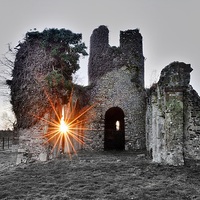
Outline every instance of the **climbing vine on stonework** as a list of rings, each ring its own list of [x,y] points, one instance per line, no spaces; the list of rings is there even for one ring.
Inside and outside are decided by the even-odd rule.
[[[27,32],[23,41],[18,44],[16,48],[17,50],[12,73],[12,80],[7,81],[11,90],[11,102],[17,121],[17,128],[27,128],[35,124],[38,120],[41,117],[47,112],[51,112],[51,108],[46,94],[55,101],[59,101],[63,95],[69,94],[73,86],[72,79],[72,75],[80,68],[79,63],[80,56],[87,56],[86,47],[82,40],[82,34],[73,32],[69,30],[52,28],[53,29],[45,29],[44,31],[40,32],[36,30]],[[34,117],[36,114],[38,118]]]
[[[65,90],[71,90],[72,88],[72,84],[71,80],[69,80],[65,79],[64,75],[58,71],[56,70],[54,70],[48,74],[45,79],[46,79],[46,80],[48,84],[49,88],[53,89],[57,89],[57,90],[65,88]]]
[[[80,67],[78,62],[80,57],[80,55],[86,56],[87,55],[85,43],[81,43],[82,35],[82,34],[73,33],[72,31],[64,29],[57,29],[53,28],[51,29],[46,29],[42,32],[35,31],[33,32],[27,32],[26,35],[25,40],[30,42],[31,43],[37,41],[35,40],[39,40],[40,42],[41,47],[45,48],[45,50],[50,52],[51,56],[55,58],[59,63],[58,63],[57,67],[61,68],[63,74],[66,79],[70,78],[72,73],[75,73]]]

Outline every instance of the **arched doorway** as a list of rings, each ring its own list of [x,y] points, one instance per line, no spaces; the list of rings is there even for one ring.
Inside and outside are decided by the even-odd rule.
[[[113,107],[109,109],[108,109],[105,114],[105,124],[104,143],[104,150],[124,150],[125,148],[125,138],[124,117],[124,113],[122,109],[118,107]]]

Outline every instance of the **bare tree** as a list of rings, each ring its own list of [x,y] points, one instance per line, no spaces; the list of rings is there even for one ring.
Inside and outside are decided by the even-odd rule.
[[[0,58],[0,84],[1,98],[2,96],[7,97],[9,97],[10,92],[10,88],[9,88],[7,83],[8,83],[11,78],[12,74],[12,71],[14,67],[14,61],[16,54],[16,53],[15,49],[12,49],[10,44],[8,44],[8,50],[3,56],[1,60]]]
[[[15,56],[16,54],[14,49],[12,49],[10,44],[8,44],[8,50],[3,56],[0,60],[0,93],[1,107],[4,109],[1,109],[0,116],[1,123],[0,124],[1,127],[0,128],[4,130],[13,129],[15,122],[15,118],[11,108],[10,99],[10,89],[7,83],[11,79],[12,71],[14,67],[14,62]]]
[[[14,116],[12,112],[8,111],[3,111],[0,116],[1,122],[1,129],[4,130],[13,130],[13,129],[15,122]]]

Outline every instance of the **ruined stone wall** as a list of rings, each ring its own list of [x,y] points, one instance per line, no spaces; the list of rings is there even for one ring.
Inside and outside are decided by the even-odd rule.
[[[187,90],[185,92],[185,99],[184,103],[185,107],[184,112],[184,122],[185,120],[184,129],[184,154],[186,161],[189,160],[200,160],[200,98],[199,96],[194,89],[191,86],[187,88]]]
[[[111,72],[109,72],[103,76],[98,80],[96,85],[90,90],[91,104],[97,103],[97,105],[93,108],[92,112],[89,129],[92,129],[86,133],[86,137],[91,140],[88,140],[86,148],[90,148],[94,149],[103,150],[104,146],[104,142],[105,114],[108,109],[114,107],[118,107],[122,109],[125,115],[125,149],[141,149],[145,148],[145,101],[146,93],[143,87],[139,86],[135,83],[131,82],[131,73],[127,66],[123,66],[123,67],[119,69],[115,69]]]
[[[32,162],[37,161],[45,161],[48,159],[49,155],[49,145],[47,142],[45,146],[45,143],[47,139],[43,136],[47,133],[48,129],[48,123],[42,120],[41,120],[32,127],[28,129],[21,129],[18,131],[18,135],[19,139],[18,140],[18,144],[16,150],[18,153],[17,157],[16,164]],[[48,116],[47,113],[44,117],[44,119],[48,120]]]
[[[170,90],[160,91],[158,86],[149,100],[148,109],[147,114],[148,112],[147,129],[147,148],[154,162],[170,164],[176,165],[180,165],[184,163],[183,154],[183,92],[178,90]]]
[[[144,59],[142,47],[142,37],[138,29],[134,30],[120,31],[120,47],[109,47],[108,35],[109,31],[106,26],[101,26],[94,30],[90,39],[90,53],[88,70],[89,74],[89,83],[91,88],[87,91],[90,98],[90,104],[98,103],[93,110],[92,117],[89,126],[90,131],[87,132],[87,136],[90,140],[86,143],[88,148],[103,150],[104,146],[105,122],[105,115],[108,110],[113,107],[120,108],[124,112],[125,128],[125,149],[141,149],[145,148],[145,101],[146,93],[144,89]]]
[[[198,95],[192,90],[189,84],[190,80],[190,73],[192,70],[190,66],[184,63],[178,62],[173,62],[162,70],[159,82],[153,85],[149,92],[147,106],[146,122],[146,127],[147,149],[154,162],[176,165],[184,165],[186,159],[199,159],[199,146],[200,144],[198,130],[199,116],[199,107],[200,103]],[[197,124],[194,120],[197,119]]]
[[[15,114],[17,121],[17,128],[27,128],[33,125],[38,122],[38,118],[32,116],[37,114],[41,118],[47,110],[51,109],[44,91],[47,85],[45,78],[52,70],[52,68],[55,64],[55,62],[51,55],[42,48],[38,40],[33,42],[35,43],[25,42],[23,43],[17,53],[15,61],[15,66],[13,70],[13,78],[10,85],[11,89],[11,102],[13,106],[13,110]]]
[[[106,26],[101,26],[94,30],[91,36],[90,41],[90,53],[88,69],[89,77],[89,84],[95,83],[99,78],[108,72],[112,71],[114,69],[118,69],[125,65],[128,67],[131,72],[131,78],[133,82],[137,82],[137,84],[144,86],[144,59],[142,45],[142,37],[138,29],[134,30],[120,31],[120,47],[110,47],[108,37],[109,31]]]

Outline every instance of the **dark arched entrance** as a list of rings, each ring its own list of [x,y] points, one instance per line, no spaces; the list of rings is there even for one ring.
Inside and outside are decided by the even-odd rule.
[[[124,121],[124,113],[122,109],[118,107],[113,107],[109,109],[108,109],[105,115],[105,125],[104,146],[104,150],[124,150],[125,148],[125,140]]]

